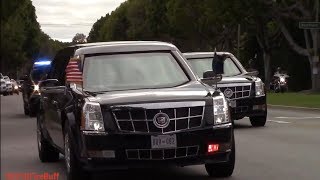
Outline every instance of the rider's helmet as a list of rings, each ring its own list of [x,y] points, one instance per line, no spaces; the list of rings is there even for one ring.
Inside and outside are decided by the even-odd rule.
[[[281,71],[281,67],[277,67],[277,70],[276,71],[280,73]]]

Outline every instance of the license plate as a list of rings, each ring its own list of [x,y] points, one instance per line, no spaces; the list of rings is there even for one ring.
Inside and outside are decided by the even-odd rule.
[[[236,105],[236,101],[235,100],[231,100],[229,104],[230,104],[230,107],[234,108],[238,105]]]
[[[177,143],[176,136],[175,134],[171,135],[165,135],[151,136],[151,145],[152,149],[158,149],[171,148],[175,148],[177,147]]]

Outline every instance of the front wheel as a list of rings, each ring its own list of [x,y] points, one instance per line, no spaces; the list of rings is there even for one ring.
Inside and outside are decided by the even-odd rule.
[[[64,150],[65,162],[67,170],[67,180],[85,180],[90,179],[88,172],[84,171],[76,157],[75,153],[76,153],[73,145],[73,141],[70,134],[70,130],[67,122],[66,121],[64,128],[65,126],[64,133]]]
[[[250,121],[252,126],[255,127],[261,127],[265,126],[267,118],[267,116],[256,116],[254,117],[250,117]]]
[[[207,172],[210,177],[229,177],[233,174],[235,162],[235,147],[234,136],[233,139],[233,143],[231,153],[227,162],[221,163],[209,164],[205,164],[205,168]]]

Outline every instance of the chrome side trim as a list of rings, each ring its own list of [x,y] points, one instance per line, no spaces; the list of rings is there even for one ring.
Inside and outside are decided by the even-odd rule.
[[[82,133],[84,135],[102,135],[100,136],[108,135],[108,133],[106,132],[93,131],[89,131],[83,130]]]
[[[113,108],[122,107],[142,108],[147,109],[158,109],[175,108],[188,107],[205,106],[205,101],[183,101],[181,102],[173,102],[155,103],[149,103],[137,104],[133,104],[119,105],[113,106]]]

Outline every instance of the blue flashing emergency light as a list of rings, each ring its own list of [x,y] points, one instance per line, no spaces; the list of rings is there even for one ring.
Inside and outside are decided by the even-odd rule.
[[[34,63],[34,67],[43,66],[47,66],[51,64],[51,60],[47,58],[38,58],[40,59],[36,59]]]
[[[38,66],[45,65],[50,65],[51,63],[51,61],[37,61],[39,62],[35,62],[34,65],[40,65]]]

